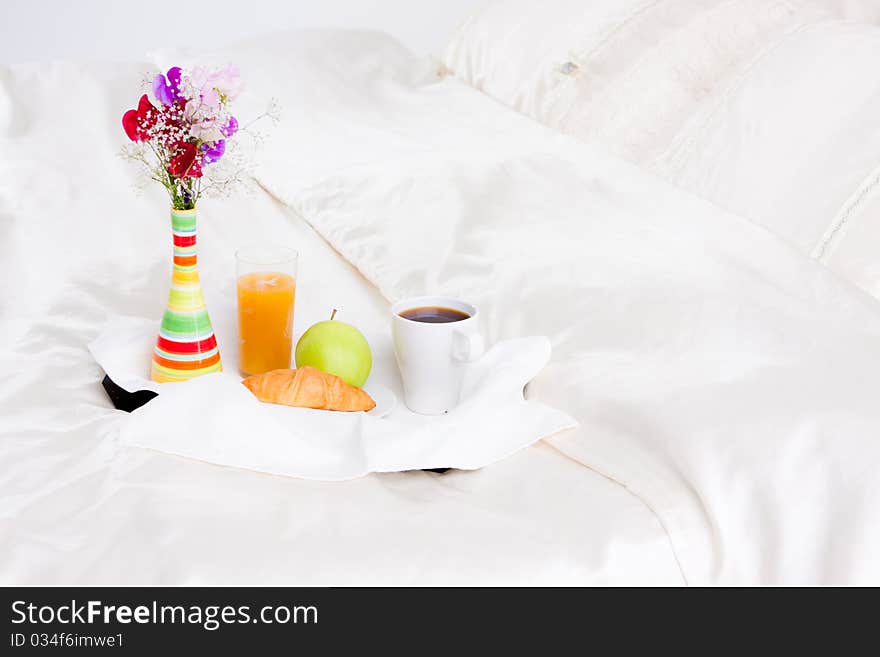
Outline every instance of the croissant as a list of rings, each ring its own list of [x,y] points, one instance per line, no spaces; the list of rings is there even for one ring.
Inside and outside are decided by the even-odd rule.
[[[367,411],[375,408],[375,403],[368,393],[359,388],[349,385],[337,376],[323,372],[313,367],[305,366],[296,369],[280,369],[248,377],[241,382],[261,401],[290,406],[339,411]]]

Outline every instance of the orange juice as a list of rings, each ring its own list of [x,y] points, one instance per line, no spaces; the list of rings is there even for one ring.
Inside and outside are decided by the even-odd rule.
[[[274,272],[256,272],[240,275],[237,283],[239,337],[239,368],[244,375],[258,374],[272,370],[290,367],[292,342],[292,333],[296,285],[294,278],[286,274]]]

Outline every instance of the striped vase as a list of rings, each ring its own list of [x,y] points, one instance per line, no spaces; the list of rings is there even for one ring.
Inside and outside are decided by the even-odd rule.
[[[151,380],[162,383],[185,381],[204,374],[221,371],[222,367],[217,343],[203,297],[197,265],[196,244],[196,210],[177,210],[172,208],[171,215],[173,238],[173,268],[171,286],[158,337],[152,357]]]

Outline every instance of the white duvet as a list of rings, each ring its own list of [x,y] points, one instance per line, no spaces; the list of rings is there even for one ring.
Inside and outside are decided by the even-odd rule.
[[[317,122],[300,112],[285,128],[286,139],[301,146],[295,154],[274,150],[257,177],[268,189],[302,215],[390,299],[431,290],[473,298],[488,310],[491,339],[531,333],[549,334],[554,342],[554,361],[529,388],[529,394],[576,415],[582,428],[550,442],[571,456],[624,484],[654,509],[670,536],[679,562],[689,583],[877,583],[880,571],[871,556],[880,546],[880,403],[880,309],[877,302],[764,229],[516,114],[500,112],[493,100],[464,88],[454,80],[410,86],[351,74],[348,63],[364,56],[322,59],[321,88],[331,79],[353,97],[347,106],[324,107]],[[296,56],[277,63],[272,74],[295,80],[298,92],[312,97],[313,79],[298,74]],[[336,171],[307,176],[302,163],[325,158],[336,140],[345,140]]]
[[[463,295],[486,307],[490,340],[533,333],[552,336],[554,359],[526,393],[577,416],[582,428],[552,441],[570,460],[546,448],[529,450],[472,476],[391,475],[342,484],[303,482],[223,469],[119,447],[114,438],[121,417],[102,402],[84,347],[107,317],[120,313],[148,316],[161,308],[167,269],[162,205],[157,198],[103,209],[96,197],[122,203],[122,165],[95,161],[89,143],[106,150],[112,131],[68,128],[51,118],[60,98],[56,86],[79,68],[5,72],[6,131],[0,158],[4,277],[3,314],[2,389],[2,562],[6,581],[351,583],[672,581],[680,572],[688,583],[880,583],[875,555],[880,547],[880,312],[877,302],[767,231],[619,161],[542,127],[411,57],[376,35],[338,34],[280,37],[198,59],[236,60],[250,81],[253,108],[278,95],[285,115],[256,175],[265,189],[303,218],[388,299],[428,291]],[[231,245],[253,230],[278,238],[305,237],[277,219],[281,210],[263,198],[203,212],[203,266],[231,272]],[[108,101],[131,83],[132,70],[112,69],[67,90],[68,108],[101,99],[78,119],[114,124],[121,110]],[[643,500],[600,495],[592,469],[614,479]],[[165,53],[155,64],[186,63],[187,53]],[[349,286],[345,296],[366,313],[367,302]],[[320,264],[323,274],[340,273],[344,263]],[[44,246],[38,262],[27,256],[33,243]],[[330,279],[313,278],[313,291]]]

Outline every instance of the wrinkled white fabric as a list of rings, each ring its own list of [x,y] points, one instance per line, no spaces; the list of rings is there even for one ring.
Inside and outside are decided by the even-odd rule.
[[[530,396],[561,407],[581,421],[581,428],[551,442],[569,455],[625,484],[658,513],[690,583],[878,583],[880,574],[874,555],[880,548],[880,405],[880,310],[876,301],[762,228],[512,112],[505,114],[494,101],[450,79],[437,84],[408,87],[380,77],[351,82],[342,63],[330,63],[320,87],[350,94],[349,105],[313,105],[284,127],[285,139],[300,145],[295,154],[276,147],[258,173],[260,182],[309,221],[390,299],[428,291],[471,297],[485,309],[491,340],[530,333],[549,334],[555,347],[552,363],[529,387]],[[272,69],[301,94],[312,96],[312,80],[299,75],[294,53]],[[337,153],[337,170],[309,175],[305,162],[323,159],[344,136],[349,143]],[[269,75],[254,81],[254,92],[269,93]],[[235,56],[257,62],[258,50],[246,49]],[[356,123],[353,107],[370,121]]]
[[[102,373],[85,346],[117,315],[153,320],[161,316],[170,279],[171,239],[166,197],[151,186],[142,197],[132,192],[135,170],[116,156],[124,142],[119,118],[139,97],[138,82],[155,68],[147,63],[132,65],[58,63],[0,69],[0,270],[6,283],[0,294],[0,577],[4,584],[545,584],[682,583],[682,578],[663,528],[647,507],[626,489],[541,443],[476,472],[378,474],[339,484],[305,481],[215,466],[121,445],[117,436],[124,414],[113,409],[100,384]],[[350,112],[352,123],[324,153],[303,150],[302,169],[318,171],[344,159],[352,144],[387,136],[372,128],[374,105],[360,103],[342,72],[381,88],[395,89],[434,68],[414,60],[391,40],[375,34],[320,33],[259,40],[250,59],[229,51],[222,59],[241,62],[246,81],[270,76],[280,60],[298,68],[298,75],[276,77],[263,91],[285,96],[281,126],[270,136],[293,155],[303,147],[285,137],[287,127],[311,127],[330,107]],[[234,249],[257,240],[288,244],[300,250],[295,336],[336,308],[367,333],[387,330],[388,302],[294,214],[258,190],[252,196],[202,201],[199,210],[199,262],[202,276],[234,285]],[[262,98],[250,103],[245,92],[238,115],[245,120],[265,108]],[[209,311],[218,306],[226,289],[204,288]],[[434,115],[435,130],[446,119],[441,107]]]
[[[458,78],[559,131],[598,145],[771,230],[875,295],[880,287],[880,221],[854,201],[880,165],[880,78],[874,72],[880,53],[880,6],[872,0],[845,2],[835,0],[635,0],[585,3],[565,0],[538,3],[508,0],[492,3],[472,16],[448,44],[443,63]]]
[[[279,95],[285,116],[257,174],[264,185],[308,220],[389,299],[427,290],[467,295],[485,307],[492,340],[526,334],[550,334],[555,358],[529,389],[529,396],[568,410],[582,428],[552,443],[571,457],[618,480],[658,514],[660,523],[623,489],[546,447],[531,448],[475,473],[376,475],[341,484],[300,481],[211,466],[118,445],[118,413],[110,409],[85,346],[114,314],[157,318],[164,303],[170,255],[163,198],[134,201],[128,194],[129,171],[116,160],[118,114],[129,105],[131,69],[61,65],[5,70],[1,190],[3,274],[17,284],[3,289],[0,447],[5,468],[0,473],[0,571],[5,582],[92,583],[555,583],[676,581],[678,561],[689,582],[878,582],[880,415],[876,402],[880,364],[880,315],[875,302],[762,229],[515,114],[452,79],[434,84],[435,74],[377,35],[323,34],[267,41],[201,58],[239,61],[254,76],[243,109]],[[263,195],[250,200],[205,203],[200,211],[200,266],[219,277],[233,272],[233,247],[258,235],[301,245],[301,266],[296,333],[339,304],[360,317],[366,330],[385,321],[386,303],[303,225]],[[76,137],[54,111],[63,101],[91,110]],[[661,524],[676,548],[673,560]],[[108,120],[94,122],[96,104]],[[40,243],[41,259],[26,257]]]
[[[876,561],[869,556],[880,547],[877,476],[880,465],[880,408],[875,401],[880,372],[880,315],[875,302],[839,282],[819,266],[748,225],[655,184],[600,159],[525,155],[488,165],[443,164],[415,179],[407,166],[331,180],[326,188],[311,190],[304,208],[313,223],[391,297],[434,289],[476,298],[487,310],[496,339],[513,331],[542,331],[553,337],[556,359],[529,389],[531,394],[565,408],[582,423],[577,435],[553,443],[626,485],[657,511],[670,532],[690,583],[762,583],[877,582]],[[389,262],[385,254],[389,241],[412,256]],[[425,231],[432,231],[433,256],[417,248]],[[341,186],[349,190],[345,202],[327,202]],[[444,201],[454,197],[457,211]]]

